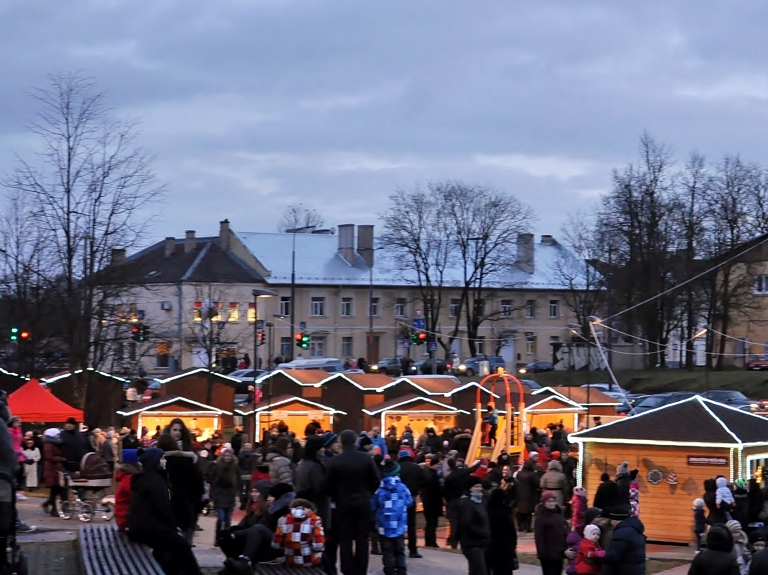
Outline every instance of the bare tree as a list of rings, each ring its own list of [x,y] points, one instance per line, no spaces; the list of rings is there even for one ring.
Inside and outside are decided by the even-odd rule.
[[[296,231],[299,233],[305,233],[321,227],[324,222],[322,217],[318,211],[312,208],[305,207],[302,203],[290,205],[286,207],[282,215],[279,227],[280,232]]]
[[[28,128],[41,144],[32,159],[17,157],[18,168],[4,180],[4,187],[29,198],[33,222],[45,233],[45,258],[38,273],[44,273],[48,290],[57,301],[62,319],[62,339],[66,345],[70,369],[86,368],[92,360],[94,325],[100,311],[114,297],[116,289],[125,289],[114,273],[109,279],[109,287],[99,272],[108,267],[113,249],[130,249],[139,245],[144,238],[153,215],[149,210],[164,192],[151,169],[151,157],[137,142],[136,122],[117,120],[106,105],[104,93],[98,91],[92,79],[77,73],[52,75],[49,86],[34,91],[33,96],[39,105],[36,121]],[[91,384],[87,383],[86,395],[91,396]]]

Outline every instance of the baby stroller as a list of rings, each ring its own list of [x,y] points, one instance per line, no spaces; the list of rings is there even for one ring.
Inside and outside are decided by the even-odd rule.
[[[0,474],[0,545],[3,555],[0,559],[0,575],[28,575],[28,568],[26,560],[16,540],[18,516],[16,506],[16,491],[13,478],[4,474]]]
[[[61,506],[60,516],[65,519],[70,519],[74,513],[78,513],[78,518],[83,522],[90,522],[95,513],[102,513],[102,519],[109,521],[114,517],[114,503],[110,498],[104,497],[102,491],[112,486],[113,474],[105,460],[96,453],[87,453],[81,461],[80,472],[73,475],[65,474],[67,486],[75,491],[75,501],[65,500]]]

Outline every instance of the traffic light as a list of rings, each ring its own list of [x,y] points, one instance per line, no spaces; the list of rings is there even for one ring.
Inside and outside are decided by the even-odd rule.
[[[25,330],[20,332],[19,336],[22,341],[26,341],[30,340],[31,336],[30,332],[29,332]]]
[[[15,327],[11,327],[10,332],[10,340],[13,341],[17,341],[18,339],[19,328]]]
[[[139,326],[134,324],[135,325],[131,325],[132,339],[134,341],[140,341],[140,330]]]
[[[265,333],[262,331],[258,331],[258,335],[257,339],[258,341],[258,345],[263,345],[265,342]]]
[[[415,346],[419,344],[418,337],[418,333],[414,331],[412,331],[410,335],[411,345]]]
[[[418,343],[421,344],[426,343],[428,340],[428,333],[422,331],[418,333]]]
[[[150,330],[149,327],[143,324],[139,324],[139,341],[142,342],[147,341]]]
[[[310,336],[304,333],[296,333],[295,336],[296,345],[303,349],[308,349],[311,340]]]

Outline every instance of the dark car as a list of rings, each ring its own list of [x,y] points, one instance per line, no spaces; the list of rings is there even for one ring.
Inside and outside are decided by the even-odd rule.
[[[761,402],[747,398],[742,392],[733,390],[710,390],[701,395],[713,401],[736,408],[749,411],[759,409]]]
[[[414,375],[420,374],[423,375],[440,375],[451,374],[451,364],[442,359],[426,359],[415,362],[410,368],[409,374]]]
[[[535,391],[542,388],[542,386],[536,382],[532,380],[523,379],[519,379],[520,383],[531,391]]]
[[[393,357],[386,357],[381,359],[377,362],[369,366],[369,373],[381,373],[395,377],[399,376],[401,373],[401,359]]]
[[[669,392],[651,395],[639,401],[634,407],[634,413],[639,414],[661,407],[684,400],[699,394],[691,392]]]
[[[533,373],[550,372],[555,370],[554,366],[551,362],[541,361],[536,361],[528,364],[519,370],[520,374]]]
[[[490,357],[482,356],[477,356],[468,359],[456,366],[454,366],[454,371],[456,375],[464,375],[470,377],[474,376],[480,372],[480,362],[485,361],[489,361],[489,369],[490,373],[495,373],[500,368],[505,368],[506,363],[503,357],[497,356]]]

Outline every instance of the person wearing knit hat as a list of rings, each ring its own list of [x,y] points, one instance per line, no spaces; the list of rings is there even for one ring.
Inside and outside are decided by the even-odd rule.
[[[742,526],[740,522],[736,520],[728,520],[725,525],[732,535],[734,540],[734,547],[733,552],[736,557],[740,572],[743,573],[748,571],[749,565],[744,558],[750,554],[747,550],[748,540],[746,533],[742,530]]]
[[[143,469],[162,469],[165,467],[164,450],[154,447],[153,447],[144,451],[139,457],[139,461],[141,464]]]
[[[611,567],[613,572],[625,575],[643,575],[646,571],[646,538],[644,534],[645,527],[639,517],[632,515],[632,507],[627,503],[623,503],[612,508],[610,512],[610,518],[614,528],[611,543],[607,547],[605,556],[602,563]]]
[[[401,466],[396,462],[390,459],[386,459],[388,460],[384,460],[381,466],[381,473],[383,477],[387,477],[394,476],[399,474],[401,470]]]
[[[568,529],[557,494],[553,491],[544,491],[540,499],[541,503],[536,507],[534,517],[534,537],[536,545],[536,554],[541,564],[543,575],[560,574],[563,568],[563,561]]]
[[[137,449],[124,449],[121,453],[122,460],[115,473],[115,480],[117,485],[115,495],[114,514],[119,530],[125,531],[127,527],[127,515],[131,499],[131,485],[132,477],[139,472],[139,454]]]
[[[468,494],[459,500],[456,521],[456,533],[451,535],[458,539],[462,553],[467,560],[469,575],[487,574],[486,549],[491,536],[490,522],[480,479],[471,475],[464,481]]]
[[[410,459],[413,460],[414,458],[414,454],[413,450],[408,447],[404,447],[406,448],[401,448],[398,453],[398,460],[406,459]]]

